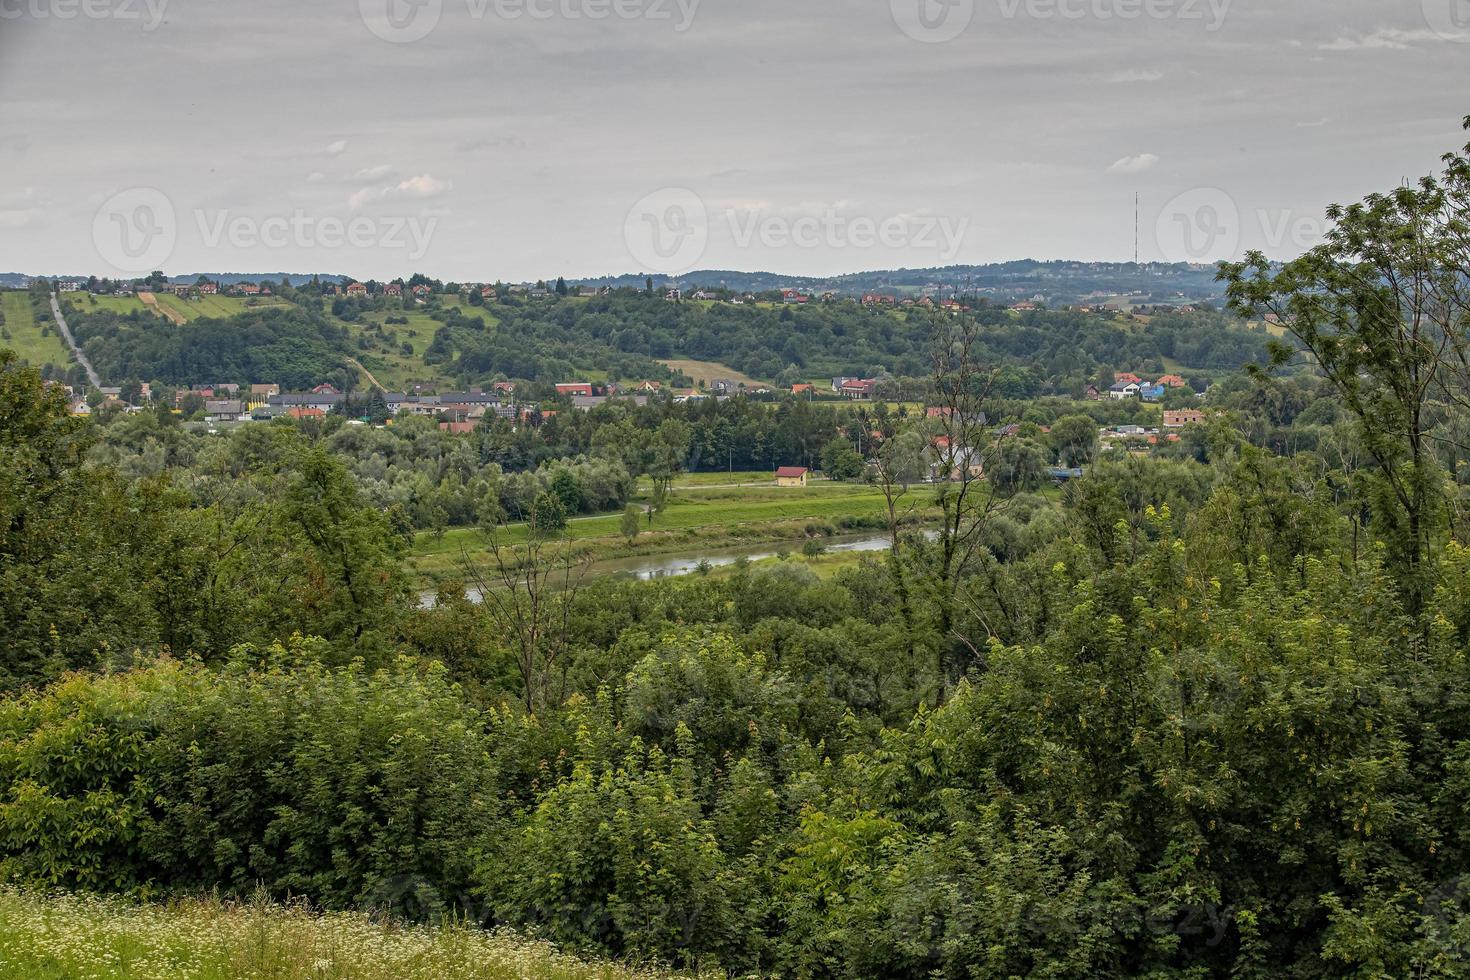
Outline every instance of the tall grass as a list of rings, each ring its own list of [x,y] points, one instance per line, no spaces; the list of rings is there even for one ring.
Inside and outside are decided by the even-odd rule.
[[[275,905],[263,900],[240,904],[207,899],[167,905],[138,904],[92,896],[63,894],[44,896],[4,888],[0,893],[0,976],[22,978],[151,978],[223,980],[227,978],[394,980],[437,980],[441,978],[484,978],[490,980],[646,980],[670,974],[585,962],[561,953],[551,946],[512,935],[452,926],[424,927],[377,923],[365,915],[344,913],[315,914],[303,908]]]

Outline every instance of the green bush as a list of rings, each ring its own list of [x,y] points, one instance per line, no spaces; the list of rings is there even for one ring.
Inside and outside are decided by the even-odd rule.
[[[471,881],[473,841],[495,815],[482,724],[437,669],[421,670],[406,663],[371,673],[357,665],[331,670],[316,663],[319,640],[268,650],[258,665],[242,659],[222,672],[163,659],[111,677],[71,676],[47,690],[0,704],[0,865],[7,877],[49,886],[98,888],[136,893],[207,890],[216,886],[243,893],[261,883],[274,894],[302,896],[331,908],[376,903],[405,879],[420,882],[444,896],[466,895]]]

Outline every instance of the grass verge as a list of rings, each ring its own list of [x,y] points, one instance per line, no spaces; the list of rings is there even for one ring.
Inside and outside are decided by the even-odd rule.
[[[21,978],[139,978],[224,980],[230,978],[401,980],[468,978],[491,980],[635,980],[675,975],[580,961],[549,946],[510,934],[455,926],[423,927],[379,923],[364,915],[344,913],[320,914],[261,901],[242,904],[203,900],[164,905],[134,904],[112,899],[72,895],[41,896],[7,889],[0,892],[0,975]]]

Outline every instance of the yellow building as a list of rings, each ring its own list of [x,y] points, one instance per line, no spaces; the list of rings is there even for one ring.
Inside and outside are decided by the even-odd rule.
[[[777,487],[806,487],[809,479],[809,469],[801,467],[780,467],[775,474]]]

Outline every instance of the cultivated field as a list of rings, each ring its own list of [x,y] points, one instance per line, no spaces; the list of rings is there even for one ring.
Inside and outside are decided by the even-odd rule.
[[[695,380],[696,384],[702,383],[707,386],[713,379],[723,378],[752,387],[760,386],[764,383],[720,363],[685,359],[669,359],[658,362],[673,370],[687,375]]]
[[[137,297],[147,308],[160,316],[177,324],[187,323],[187,317],[181,312],[175,309],[170,305],[165,305],[160,301],[160,297],[150,292],[144,291],[138,293]]]
[[[176,313],[186,321],[202,318],[224,318],[240,314],[249,309],[283,305],[285,302],[269,297],[248,297],[213,295],[185,298],[172,294],[165,293],[157,295],[158,304]]]
[[[15,350],[20,357],[38,368],[49,362],[61,368],[69,365],[70,355],[54,326],[46,326],[47,333],[42,334],[42,325],[36,322],[28,293],[24,291],[6,291],[0,294],[0,309],[4,314],[3,334],[0,334],[0,346]]]
[[[0,976],[64,980],[136,978],[228,980],[263,977],[291,980],[334,978],[358,980],[639,980],[672,975],[583,962],[542,944],[507,934],[457,927],[410,927],[377,923],[362,914],[319,914],[257,902],[240,905],[208,900],[160,906],[67,895],[44,897],[0,890]]]

